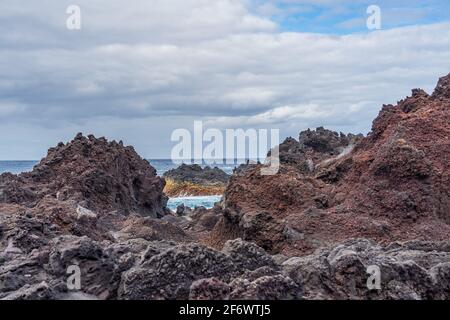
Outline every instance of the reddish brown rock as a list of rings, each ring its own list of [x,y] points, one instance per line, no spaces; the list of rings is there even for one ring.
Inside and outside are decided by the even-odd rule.
[[[320,128],[316,131],[308,131],[300,135],[300,142],[291,139],[280,146],[281,160],[282,165],[279,174],[272,176],[261,176],[259,167],[248,168],[243,174],[233,176],[227,188],[223,203],[223,218],[217,225],[211,242],[219,247],[227,238],[241,237],[245,240],[254,242],[273,253],[283,253],[288,255],[309,253],[317,248],[351,238],[363,237],[382,242],[417,239],[428,240],[444,240],[450,237],[450,139],[450,75],[440,79],[434,94],[430,96],[420,89],[414,89],[412,96],[400,101],[397,106],[390,105],[384,106],[374,123],[371,133],[363,139],[354,139],[354,149],[347,136],[332,133]],[[306,157],[314,162],[306,172],[300,164],[305,158],[305,145],[309,148],[310,155]]]
[[[433,94],[433,97],[440,100],[445,98],[450,99],[450,77],[448,76],[440,78]]]
[[[93,136],[85,137],[79,134],[68,144],[59,143],[57,147],[49,149],[47,156],[30,172],[18,175],[6,174],[0,175],[0,227],[6,230],[0,236],[0,249],[7,246],[11,241],[23,251],[28,252],[49,242],[51,238],[63,234],[86,236],[98,241],[119,236],[124,239],[143,238],[186,240],[190,238],[180,228],[158,219],[168,212],[166,208],[167,198],[163,193],[164,180],[157,176],[154,168],[137,154],[132,147],[124,147],[122,143],[110,142],[103,138],[97,139]]]
[[[2,202],[22,204],[29,206],[34,206],[46,196],[51,196],[62,201],[74,200],[84,207],[97,212],[104,212],[116,210],[124,214],[132,212],[142,215],[156,217],[164,215],[167,198],[163,195],[164,180],[158,177],[154,168],[137,154],[132,147],[124,147],[122,143],[110,142],[103,138],[97,139],[92,135],[87,138],[79,134],[68,144],[59,143],[57,147],[49,149],[47,156],[29,173],[24,173],[18,176],[8,174],[0,176],[0,186],[3,196]]]

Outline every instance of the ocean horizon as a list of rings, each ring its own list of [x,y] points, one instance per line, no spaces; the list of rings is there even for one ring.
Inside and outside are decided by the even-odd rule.
[[[26,172],[32,171],[33,167],[38,164],[40,160],[0,160],[0,174],[4,173],[9,172],[13,174],[18,174]],[[146,159],[157,171],[158,176],[162,176],[166,172],[177,167],[181,164],[170,159]],[[229,164],[225,159],[223,163],[216,163],[210,164],[208,160],[205,161],[202,161],[201,166],[204,167],[208,166],[213,167],[217,167],[224,171],[228,174],[232,174],[234,169],[241,163],[246,162],[243,160],[232,160],[234,164]],[[197,162],[193,159],[192,162],[184,162],[191,165]]]
[[[212,208],[216,202],[220,201],[222,195],[215,195],[213,196],[188,196],[173,198],[169,198],[167,206],[170,210],[175,211],[178,206],[182,204],[193,209],[197,206],[202,206],[208,208]],[[14,174],[18,174],[32,171],[33,167],[40,162],[37,160],[0,160],[0,174],[8,172]],[[170,159],[146,159],[156,170],[158,175],[161,176],[169,170],[177,168],[180,164],[175,162]],[[207,166],[219,168],[228,174],[232,174],[235,167],[244,161],[234,160],[234,164],[218,163],[220,164],[208,164],[206,160],[200,165],[203,167]]]

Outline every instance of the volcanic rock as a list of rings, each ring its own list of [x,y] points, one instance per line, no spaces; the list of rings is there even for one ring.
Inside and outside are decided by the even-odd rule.
[[[3,196],[0,202],[7,203],[23,204],[32,208],[48,195],[62,201],[75,201],[85,208],[97,212],[118,211],[126,215],[132,212],[142,215],[157,217],[164,215],[167,199],[163,194],[164,180],[156,176],[156,170],[145,160],[139,157],[132,147],[126,147],[114,141],[110,142],[103,138],[97,139],[93,136],[85,137],[79,134],[69,144],[60,144],[56,147],[49,150],[47,156],[29,173],[24,173],[17,176],[8,174],[0,176],[0,188]]]
[[[119,298],[128,299],[146,300],[151,299],[187,299],[189,296],[189,289],[193,281],[204,278],[217,277],[228,280],[237,273],[237,269],[232,260],[226,255],[196,244],[183,245],[176,246],[162,253],[149,258],[123,274],[121,284],[119,290]]]
[[[226,184],[228,182],[229,176],[222,170],[216,167],[214,168],[207,166],[204,168],[196,164],[191,165],[183,164],[175,169],[170,170],[164,173],[163,177],[176,181],[191,182],[197,184],[220,183]]]
[[[54,239],[52,243],[30,253],[11,257],[0,256],[0,299],[12,300],[35,299],[135,299],[139,300],[156,299],[248,299],[252,300],[307,299],[448,299],[450,295],[450,242],[425,242],[415,241],[381,246],[367,239],[350,240],[328,248],[319,249],[312,255],[292,258],[279,262],[255,245],[238,240],[227,243],[224,253],[197,244],[181,245],[174,242],[137,239],[117,243],[92,241],[86,237],[63,236]],[[72,291],[67,288],[66,266],[77,265],[81,270],[81,291]],[[366,285],[370,276],[367,272],[369,266],[379,266],[381,290],[374,290]],[[258,262],[255,256],[260,256],[262,260]],[[251,262],[245,263],[246,257]]]
[[[440,78],[433,94],[433,97],[439,99],[450,99],[450,77],[448,76]]]
[[[194,196],[211,195],[215,195],[222,194],[229,179],[229,175],[222,170],[216,167],[212,168],[208,166],[204,168],[196,164],[191,165],[183,164],[177,168],[167,171],[163,175],[167,182],[165,193],[173,197],[188,195]]]
[[[189,300],[228,300],[231,289],[229,285],[223,282],[216,278],[211,278],[207,279],[203,279],[194,281],[190,287],[189,292]]]
[[[124,147],[121,143],[109,142],[103,138],[97,139],[92,136],[84,137],[79,133],[72,142],[65,144],[61,143],[56,147],[49,150],[47,155],[31,172],[18,175],[6,174],[0,175],[0,231],[0,250],[11,244],[26,252],[42,247],[55,237],[66,234],[80,236],[87,236],[95,240],[111,239],[117,231],[126,238],[133,238],[132,232],[138,233],[145,229],[147,234],[163,233],[157,230],[165,229],[163,237],[185,238],[184,232],[173,227],[164,228],[159,226],[162,222],[158,221],[143,223],[139,221],[134,229],[129,228],[130,224],[146,217],[151,220],[162,217],[170,211],[166,207],[167,197],[163,194],[164,180],[156,176],[156,171],[147,161],[140,158],[132,147]]]
[[[300,286],[291,279],[277,271],[281,269],[263,250],[255,245],[237,240],[227,244],[227,248],[222,253],[197,244],[182,245],[174,246],[158,254],[148,255],[137,265],[123,274],[118,296],[123,299],[136,299],[140,300],[155,299],[185,299],[189,298],[194,300],[219,299],[287,299],[300,298]],[[256,256],[261,257],[261,261],[256,261]],[[257,269],[258,265],[266,266]],[[246,257],[250,262],[245,262]]]
[[[450,257],[449,242],[422,242],[416,241],[404,243],[394,243],[388,246],[381,246],[366,239],[352,239],[329,248],[320,249],[310,256],[291,258],[282,264],[283,273],[292,279],[304,289],[304,299],[363,299],[378,300],[382,299],[397,300],[448,299],[450,293],[449,288],[449,278],[443,279],[449,272],[449,262]],[[381,281],[379,290],[367,286],[369,276],[368,269],[371,265],[379,268]]]
[[[279,145],[279,151],[280,163],[290,165],[298,169],[304,174],[311,174],[315,172],[316,167],[325,161],[329,161],[334,158],[343,156],[351,151],[351,149],[363,138],[362,134],[358,135],[339,133],[328,130],[322,127],[313,130],[301,131],[298,141],[291,137],[287,139]],[[270,156],[271,152],[267,154]]]
[[[223,199],[223,217],[218,223],[211,239],[211,244],[220,247],[228,239],[239,237],[256,243],[272,253],[282,253],[289,256],[312,253],[315,249],[352,238],[366,237],[381,243],[419,239],[437,241],[448,239],[450,235],[450,127],[450,99],[447,94],[450,75],[439,80],[435,93],[431,96],[419,89],[413,90],[413,95],[399,102],[397,106],[390,105],[384,106],[374,123],[371,133],[366,137],[339,134],[320,128],[315,131],[307,131],[300,134],[300,142],[290,138],[280,146],[281,168],[275,176],[261,176],[259,166],[254,166],[231,178]]]

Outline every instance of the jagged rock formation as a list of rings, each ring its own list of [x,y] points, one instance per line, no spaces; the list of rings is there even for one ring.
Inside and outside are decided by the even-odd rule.
[[[163,177],[176,181],[191,182],[196,184],[219,183],[225,184],[229,181],[229,176],[222,170],[216,167],[212,168],[208,166],[203,168],[199,165],[195,164],[191,165],[183,164],[178,167],[178,168],[170,170],[164,173]]]
[[[280,146],[281,167],[278,174],[271,176],[260,176],[260,166],[253,166],[232,177],[225,193],[223,203],[223,217],[216,227],[211,243],[219,247],[227,239],[239,236],[248,241],[253,241],[271,252],[292,255],[310,253],[317,248],[351,238],[365,237],[381,242],[418,239],[427,240],[448,240],[450,233],[450,120],[449,76],[440,79],[434,94],[430,96],[420,89],[414,89],[412,96],[400,101],[397,106],[385,105],[374,123],[372,131],[366,138],[333,133],[322,128],[301,133],[299,142],[290,138]]]
[[[156,176],[155,170],[132,149],[121,144],[79,135],[71,142],[50,150],[48,156],[30,173],[18,175],[4,174],[0,176],[0,299],[361,299],[450,299],[450,179],[449,156],[450,117],[449,76],[440,80],[435,92],[431,96],[416,88],[412,96],[399,102],[397,106],[384,106],[368,137],[336,134],[322,128],[302,133],[298,141],[289,138],[281,147],[282,164],[278,175],[260,176],[261,163],[242,167],[231,177],[223,202],[212,209],[180,210],[179,215],[169,213],[165,207],[167,199],[163,193],[164,181]],[[75,266],[81,271],[81,289],[72,290],[67,284],[69,267]],[[369,266],[380,270],[380,291],[367,286]]]
[[[433,94],[433,98],[443,101],[445,99],[450,99],[450,77],[446,76],[439,79],[437,86]]]
[[[163,194],[164,180],[156,176],[155,169],[137,155],[132,147],[124,147],[122,143],[108,142],[103,138],[97,139],[92,136],[84,137],[80,134],[68,144],[61,143],[55,148],[50,149],[47,156],[31,172],[18,175],[6,174],[0,175],[0,252],[11,246],[22,252],[28,253],[47,244],[55,237],[65,235],[87,236],[94,240],[125,239],[140,233],[153,240],[166,239],[188,241],[190,237],[180,228],[158,219],[168,212],[166,208],[167,197]]]
[[[229,179],[229,175],[222,170],[216,167],[212,168],[208,166],[204,168],[196,164],[191,165],[183,164],[175,169],[170,170],[164,173],[163,177],[165,178],[167,182],[165,190],[164,190],[166,194],[172,197],[185,196],[185,195],[196,196],[217,195],[222,194]]]
[[[286,139],[283,143],[279,145],[279,151],[280,163],[290,165],[295,167],[305,174],[309,174],[314,172],[315,168],[323,162],[329,161],[334,158],[342,156],[350,152],[354,145],[358,143],[363,137],[363,135],[358,135],[339,133],[328,130],[322,127],[320,127],[315,130],[309,130],[301,132],[298,141],[290,137]],[[267,155],[270,156],[271,152]]]
[[[283,273],[292,279],[304,289],[304,299],[365,299],[376,300],[380,299],[399,300],[409,300],[430,299],[434,300],[449,299],[450,295],[449,287],[450,257],[449,242],[425,242],[415,241],[404,243],[393,243],[387,246],[379,246],[375,242],[364,239],[352,239],[330,248],[320,249],[310,256],[291,258],[282,264]],[[369,290],[367,284],[369,279],[367,271],[374,266],[378,267],[380,272],[380,289],[373,288]]]
[[[164,215],[167,199],[163,194],[164,180],[156,176],[156,170],[145,160],[139,157],[132,147],[124,147],[121,142],[109,142],[103,138],[97,139],[92,135],[87,138],[79,134],[68,144],[59,143],[57,147],[49,149],[47,156],[29,173],[24,173],[17,176],[9,174],[0,175],[0,203],[20,204],[29,207],[35,207],[46,198],[51,197],[61,202],[76,202],[84,208],[97,212],[119,211],[125,215],[133,212],[145,216],[159,217]]]

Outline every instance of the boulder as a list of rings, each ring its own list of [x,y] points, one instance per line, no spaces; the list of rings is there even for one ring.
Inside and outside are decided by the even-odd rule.
[[[173,247],[162,253],[151,257],[123,274],[121,284],[119,290],[119,298],[124,299],[140,300],[157,299],[187,299],[189,296],[189,290],[193,282],[200,279],[216,277],[225,281],[229,281],[238,271],[231,258],[222,253],[214,251],[198,244],[187,244]]]

